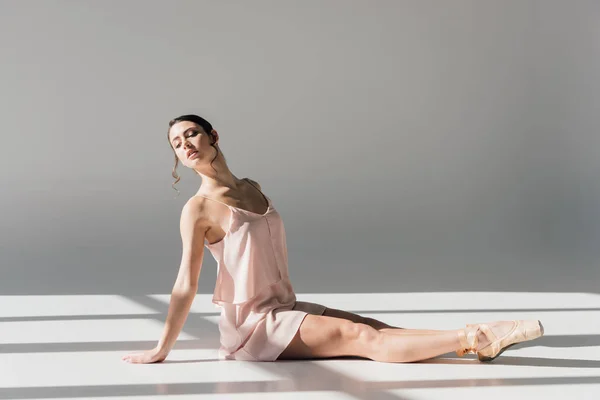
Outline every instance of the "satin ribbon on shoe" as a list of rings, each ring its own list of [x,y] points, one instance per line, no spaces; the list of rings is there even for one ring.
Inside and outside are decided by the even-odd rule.
[[[466,354],[477,354],[477,348],[479,343],[478,338],[479,326],[478,326],[472,324],[467,326],[467,328],[463,329],[458,332],[459,339],[461,344],[461,349],[456,350],[456,354],[460,357],[462,357]]]

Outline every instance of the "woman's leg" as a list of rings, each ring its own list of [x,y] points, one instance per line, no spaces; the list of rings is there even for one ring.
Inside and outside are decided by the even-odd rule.
[[[343,356],[358,356],[384,362],[412,362],[428,359],[443,354],[455,351],[462,348],[459,334],[464,333],[463,329],[418,333],[396,334],[385,331],[379,330],[367,324],[330,316],[307,314],[298,330],[288,346],[280,355],[278,359],[324,358]],[[487,324],[496,337],[502,337],[510,332],[514,326],[512,321],[495,321]],[[479,331],[477,335],[478,341],[477,349],[485,348],[489,343],[489,339],[483,332]]]
[[[380,321],[372,318],[360,316],[360,315],[337,309],[327,308],[323,315],[328,316],[345,319],[353,322],[366,324],[381,332],[384,332],[392,334],[437,334],[446,331],[440,330],[411,329],[392,326]]]
[[[412,362],[426,359],[457,350],[461,347],[458,330],[449,330],[432,333],[399,335],[382,332],[367,324],[354,322],[341,318],[308,314],[304,319],[298,331],[288,346],[281,354],[278,359],[291,359],[324,358],[343,356],[358,356],[384,362]]]

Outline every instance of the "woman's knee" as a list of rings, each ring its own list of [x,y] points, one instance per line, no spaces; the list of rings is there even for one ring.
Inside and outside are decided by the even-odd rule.
[[[356,356],[374,359],[379,358],[382,351],[382,339],[383,333],[367,324],[336,318],[308,315],[302,324],[299,331],[279,358],[314,358],[344,356]]]
[[[368,324],[362,323],[357,323],[348,321],[340,326],[339,334],[344,342],[349,343],[355,347],[360,349],[363,354],[357,354],[357,355],[371,358],[372,355],[380,350],[382,339],[382,333]]]
[[[345,343],[349,344],[349,347],[353,349],[353,355],[369,358],[369,359],[382,362],[392,362],[390,361],[402,362],[410,356],[410,350],[400,343],[402,338],[397,336],[391,336],[367,324],[350,322],[341,327],[340,331]],[[393,346],[393,351],[388,347]],[[390,340],[395,341],[392,345]]]

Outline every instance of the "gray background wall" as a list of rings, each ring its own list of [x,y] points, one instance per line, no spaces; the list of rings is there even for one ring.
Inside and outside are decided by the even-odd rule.
[[[173,158],[166,139],[167,121],[177,115],[196,112],[213,123],[229,165],[236,176],[257,179],[283,216],[287,232],[292,279],[297,292],[496,291],[598,291],[600,280],[600,135],[600,2],[579,0],[449,1],[352,0],[292,1],[0,1],[0,117],[2,125],[0,288],[1,294],[170,293],[180,261],[179,213],[183,204],[201,183],[199,177],[181,167],[180,197],[171,187]],[[216,263],[206,251],[199,292],[210,293],[214,286]]]

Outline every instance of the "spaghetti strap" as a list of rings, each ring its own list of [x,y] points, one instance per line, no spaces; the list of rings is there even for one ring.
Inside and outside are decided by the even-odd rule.
[[[223,202],[206,196],[198,194],[195,194],[195,196],[206,198],[206,199],[220,203],[228,207],[233,207]]]

